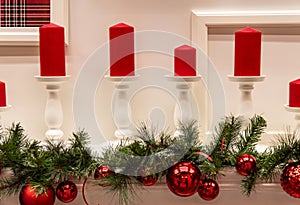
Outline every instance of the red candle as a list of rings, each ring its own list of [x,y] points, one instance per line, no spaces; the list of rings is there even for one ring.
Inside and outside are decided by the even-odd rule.
[[[261,53],[261,32],[252,28],[247,27],[241,30],[236,31],[235,34],[235,52],[234,71],[234,75],[237,76],[260,76]]]
[[[66,75],[65,68],[65,53],[64,32],[64,28],[55,24],[51,23],[43,26],[39,28],[40,37],[40,75],[43,76],[64,76]]]
[[[186,45],[182,45],[182,46],[175,48],[174,55],[175,55],[174,62],[174,72],[175,76],[196,76],[196,49],[190,46]]]
[[[1,107],[5,107],[6,105],[6,88],[5,83],[0,81],[0,105]]]
[[[289,84],[289,106],[292,107],[300,107],[300,79],[296,79],[298,80],[291,81]]]
[[[119,24],[113,26],[109,28],[110,48],[110,75],[113,76],[125,76],[129,75],[131,76],[135,74],[135,70],[134,43],[134,27],[128,25],[123,23],[119,23]]]

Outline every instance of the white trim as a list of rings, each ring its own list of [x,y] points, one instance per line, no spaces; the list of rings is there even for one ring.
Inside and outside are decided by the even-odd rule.
[[[192,13],[192,22],[191,40],[199,46],[204,52],[208,53],[208,49],[207,45],[208,41],[208,29],[211,27],[231,26],[238,25],[243,25],[247,26],[252,24],[259,25],[262,27],[271,27],[278,28],[288,25],[300,26],[300,10],[295,10],[263,11],[203,11],[193,10]],[[289,32],[287,29],[287,33]]]
[[[0,27],[0,46],[35,46],[39,45],[39,32],[38,27],[17,27],[15,28],[11,27]],[[50,20],[51,22],[64,27],[65,29],[65,42],[67,46],[69,43],[69,0],[51,0],[50,10],[51,8]]]
[[[290,28],[300,28],[300,10],[288,10],[266,11],[205,11],[193,10],[191,18],[191,35],[190,37],[193,43],[195,43],[204,53],[209,54],[208,45],[208,38],[209,28],[237,27],[251,26],[252,25],[258,26],[261,28],[266,28],[277,31],[280,30],[280,34],[289,35],[300,35],[300,29],[295,30]],[[202,97],[203,103],[206,109],[206,113],[203,113],[205,119],[203,120],[204,124],[202,125],[206,131],[209,126],[210,112],[209,114],[210,107],[210,103],[208,94]],[[205,75],[210,76],[209,69]],[[214,83],[212,82],[208,82],[208,87]]]

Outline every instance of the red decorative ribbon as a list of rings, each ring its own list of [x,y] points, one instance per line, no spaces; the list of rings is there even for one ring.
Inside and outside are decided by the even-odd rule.
[[[208,155],[202,152],[194,152],[194,154],[202,155],[203,156],[207,159],[212,163],[215,161]]]
[[[82,186],[82,195],[85,205],[89,205],[85,195],[85,186],[87,181],[87,177],[84,181],[84,182]],[[99,202],[98,205],[100,205]]]
[[[225,137],[223,137],[222,140],[221,149],[222,153],[224,153],[225,141]]]

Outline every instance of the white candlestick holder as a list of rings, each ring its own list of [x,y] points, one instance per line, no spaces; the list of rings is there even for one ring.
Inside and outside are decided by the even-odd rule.
[[[115,132],[115,136],[119,139],[130,138],[133,134],[133,132],[131,126],[132,124],[130,119],[131,115],[131,111],[129,103],[128,92],[129,87],[132,82],[132,81],[136,80],[139,76],[135,75],[136,76],[111,76],[107,75],[106,78],[115,83],[115,93],[116,91],[113,101],[112,109],[114,122],[117,128]]]
[[[9,111],[12,107],[11,105],[7,105],[5,106],[1,106],[0,109],[0,125],[3,125],[2,118],[2,113]]]
[[[47,139],[51,139],[57,141],[61,141],[64,133],[62,133],[64,132],[60,129],[63,122],[63,111],[59,93],[62,84],[69,80],[70,76],[66,75],[68,76],[35,76],[36,79],[40,82],[46,85],[46,90],[48,95],[47,98],[45,110],[45,121],[48,128],[48,129],[45,134],[45,135]]]
[[[174,114],[174,124],[177,125],[179,121],[180,122],[187,122],[193,120],[197,120],[195,116],[194,117],[194,113],[195,107],[194,109],[191,97],[191,87],[192,83],[200,81],[201,77],[201,76],[197,75],[199,76],[166,76],[167,79],[171,81],[176,83],[177,97],[178,102],[175,107]]]
[[[296,125],[295,131],[299,134],[300,134],[300,107],[291,107],[288,105],[286,105],[284,106],[287,111],[295,114]]]
[[[254,89],[254,83],[264,81],[265,77],[266,76],[228,76],[229,81],[239,83],[240,96],[239,111],[239,115],[245,118],[246,120],[252,117],[253,117],[254,113],[253,102],[252,93]]]

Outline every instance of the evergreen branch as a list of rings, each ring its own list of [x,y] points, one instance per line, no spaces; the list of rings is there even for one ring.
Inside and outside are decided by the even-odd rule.
[[[264,118],[256,115],[250,119],[250,123],[249,124],[246,128],[244,132],[240,134],[240,140],[237,144],[239,155],[243,153],[250,153],[254,152],[256,144],[260,141],[260,138],[264,131],[267,125],[267,124]]]

